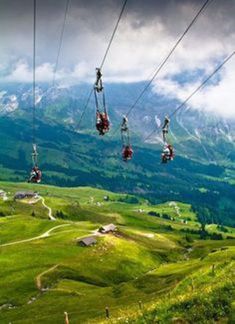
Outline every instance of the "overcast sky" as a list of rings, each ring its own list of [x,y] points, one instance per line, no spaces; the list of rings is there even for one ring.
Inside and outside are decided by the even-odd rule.
[[[105,82],[133,82],[147,80],[167,54],[188,25],[205,0],[129,0],[103,70]],[[184,100],[206,75],[212,71],[218,63],[235,50],[235,0],[213,0],[196,22],[175,52],[156,80],[152,90],[163,96],[173,99]],[[59,62],[57,78],[58,82],[70,83],[78,83],[84,81],[92,82],[94,78],[94,70],[100,63],[120,11],[122,4],[122,0],[71,0],[68,15]],[[0,71],[1,83],[7,82],[32,82],[32,34],[33,0],[0,0]],[[66,0],[37,0],[37,36],[36,51],[37,69],[36,73],[37,81],[52,81],[54,68],[63,19]],[[235,56],[219,74],[214,83],[205,88],[193,98],[189,105],[193,108],[217,111],[227,117],[235,117]]]

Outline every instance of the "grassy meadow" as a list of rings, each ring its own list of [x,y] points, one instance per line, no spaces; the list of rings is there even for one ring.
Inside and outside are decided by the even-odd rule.
[[[71,323],[100,323],[107,322],[105,308],[109,307],[110,323],[233,323],[234,295],[235,231],[231,227],[221,228],[214,224],[206,225],[206,230],[209,236],[202,238],[200,224],[190,205],[179,202],[168,202],[158,205],[152,205],[142,198],[85,187],[77,188],[62,188],[51,186],[1,182],[0,189],[6,191],[6,198],[0,200],[0,323],[64,323],[64,311],[68,312]],[[15,192],[24,190],[38,191],[39,197],[44,197],[46,206],[51,208],[54,221],[48,218],[48,209],[43,206],[41,198],[14,200]],[[111,223],[117,224],[117,231],[112,234],[101,235],[96,232],[99,227]],[[87,236],[94,236],[97,242],[94,246],[82,247],[77,244],[78,240]],[[213,233],[222,234],[214,238]]]

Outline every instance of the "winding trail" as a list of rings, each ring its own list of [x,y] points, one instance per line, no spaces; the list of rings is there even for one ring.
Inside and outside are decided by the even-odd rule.
[[[43,201],[42,202],[42,204],[48,211],[48,215],[49,219],[54,221],[55,220],[57,219],[53,216],[52,211],[52,209],[48,206],[46,205],[45,200],[42,196],[39,196],[39,200]]]
[[[52,211],[52,210],[47,204],[46,206],[45,200],[42,196],[38,195],[37,198],[38,199],[32,199],[27,203],[31,204],[35,204],[40,201],[42,201],[42,203],[43,207],[47,209],[48,211],[48,215],[49,219],[53,221],[57,219],[53,216]]]
[[[42,282],[41,278],[46,274],[56,269],[59,265],[58,263],[57,265],[55,265],[52,267],[46,270],[39,274],[36,278],[36,285],[39,290],[43,290],[42,283]]]
[[[56,230],[55,229],[67,226],[69,226],[72,224],[61,224],[63,225],[58,225],[50,229],[42,234],[38,236],[36,236],[32,238],[21,240],[13,242],[2,244],[0,246],[1,247],[9,246],[18,244],[30,242],[32,241],[41,239],[46,238],[50,236],[52,231]]]

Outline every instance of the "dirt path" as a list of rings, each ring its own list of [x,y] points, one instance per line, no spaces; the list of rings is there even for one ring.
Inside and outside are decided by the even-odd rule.
[[[41,278],[46,274],[56,269],[59,265],[58,263],[57,265],[55,265],[52,267],[46,270],[39,274],[36,278],[36,285],[39,290],[43,290]]]
[[[52,213],[52,211],[51,207],[47,206],[46,202],[45,204],[45,199],[41,196],[38,195],[36,199],[31,199],[29,202],[30,205],[35,204],[41,200],[42,202],[43,207],[45,207],[48,211],[48,216],[50,220],[56,220]]]
[[[46,205],[45,200],[42,196],[40,196],[38,197],[42,200],[42,204],[48,211],[48,215],[49,219],[54,221],[55,220],[56,220],[52,213],[52,209],[48,206]]]
[[[18,244],[25,243],[40,239],[49,237],[52,231],[56,230],[55,229],[67,226],[69,226],[72,224],[61,224],[63,225],[59,225],[54,227],[50,229],[44,233],[38,236],[36,236],[32,238],[21,240],[13,242],[2,244],[0,246],[1,247],[14,245]]]
[[[103,234],[98,231],[100,230],[97,229],[92,231],[91,230],[91,234],[95,236],[103,236]]]
[[[37,202],[42,201],[42,203],[43,207],[47,209],[48,211],[48,215],[49,219],[53,221],[57,219],[53,216],[52,211],[52,210],[47,204],[46,206],[45,200],[42,196],[38,195],[36,199],[35,198],[30,200],[28,203],[31,204],[36,204]]]

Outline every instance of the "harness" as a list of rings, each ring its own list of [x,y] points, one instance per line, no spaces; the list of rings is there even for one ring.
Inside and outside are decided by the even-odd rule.
[[[106,103],[104,88],[102,84],[101,73],[99,69],[97,72],[97,80],[94,87],[95,104],[96,112],[96,127],[99,132],[100,135],[103,135],[109,131],[109,121]]]
[[[132,158],[133,152],[132,148],[131,147],[130,140],[130,136],[128,124],[128,121],[126,117],[124,117],[121,126],[121,137],[123,149],[122,152],[122,157],[124,161],[130,160]]]

